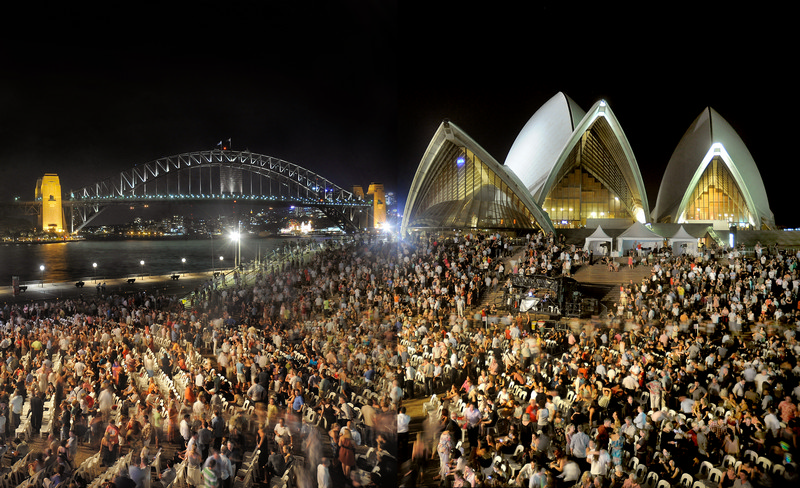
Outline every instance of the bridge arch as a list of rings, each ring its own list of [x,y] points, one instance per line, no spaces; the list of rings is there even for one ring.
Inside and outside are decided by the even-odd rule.
[[[162,158],[142,164],[90,185],[70,191],[65,203],[71,207],[73,232],[82,229],[108,205],[163,202],[199,202],[239,200],[255,202],[259,201],[317,207],[347,232],[356,230],[353,221],[355,211],[370,208],[370,203],[322,176],[298,165],[273,157],[246,151],[211,150],[179,154]]]

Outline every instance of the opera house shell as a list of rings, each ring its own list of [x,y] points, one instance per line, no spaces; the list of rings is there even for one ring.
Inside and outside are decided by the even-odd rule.
[[[459,229],[525,231],[534,229],[577,228],[604,222],[618,226],[652,221],[660,223],[727,223],[758,228],[773,228],[774,221],[760,174],[747,148],[731,126],[710,107],[698,117],[680,141],[667,166],[654,211],[650,212],[647,194],[637,161],[618,120],[606,102],[599,100],[586,113],[564,93],[558,93],[536,111],[519,133],[502,165],[459,128],[447,120],[439,126],[420,163],[410,188],[401,231]]]
[[[695,119],[678,144],[671,157],[662,180],[652,217],[655,222],[674,223],[726,221],[730,225],[760,229],[774,229],[774,216],[770,208],[762,178],[751,154],[732,126],[713,109],[707,108]]]
[[[539,228],[550,232],[554,229],[547,215],[535,203],[517,176],[499,163],[464,132],[452,123],[445,121],[438,128],[421,161],[411,185],[402,224],[402,232],[413,230],[460,230],[464,229],[487,230],[517,230],[521,231]]]
[[[645,187],[633,152],[617,119],[605,101],[599,101],[584,114],[571,99],[562,93],[558,93],[541,107],[531,118],[517,137],[504,164],[518,175],[531,193],[537,204],[541,205],[557,227],[584,227],[588,219],[628,219],[644,223],[650,213]]]

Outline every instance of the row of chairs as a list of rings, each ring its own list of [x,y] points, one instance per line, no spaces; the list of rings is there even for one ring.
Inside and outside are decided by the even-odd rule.
[[[255,477],[255,470],[257,466],[257,460],[261,450],[257,450],[251,453],[246,453],[242,464],[239,468],[232,484],[232,488],[253,488]],[[284,474],[285,480],[282,477],[281,482],[286,486],[284,482],[288,481],[288,471]]]
[[[32,456],[32,452],[29,452],[28,454],[14,463],[9,471],[0,475],[0,487],[7,488],[19,486],[28,476],[28,465]]]
[[[720,469],[708,461],[701,462],[699,471],[694,475],[685,472],[680,478],[679,486],[683,488],[705,488],[718,485],[723,475],[723,470],[732,465],[737,469],[743,462],[730,455],[726,455],[723,459]],[[637,480],[641,481],[642,488],[670,488],[670,483],[666,480],[660,480],[657,473],[649,471],[647,466],[634,456],[628,460],[627,465],[628,470],[635,473]],[[782,476],[785,470],[784,466],[772,463],[768,458],[759,456],[753,450],[747,450],[743,456],[744,460],[775,476]]]
[[[89,484],[89,488],[99,488],[109,481],[113,481],[116,476],[118,476],[123,468],[127,469],[130,465],[133,454],[131,450],[128,454],[118,459],[116,463],[110,468],[104,471]]]

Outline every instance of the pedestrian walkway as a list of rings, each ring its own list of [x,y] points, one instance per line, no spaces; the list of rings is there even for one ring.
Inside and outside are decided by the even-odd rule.
[[[96,282],[85,282],[82,287],[76,286],[76,282],[46,282],[34,285],[28,284],[25,290],[18,295],[14,297],[12,286],[6,286],[0,287],[0,301],[4,303],[23,303],[48,300],[60,300],[82,296],[93,296],[99,293],[104,294],[120,294],[138,292],[145,290],[170,295],[186,296],[203,283],[213,278],[214,273],[210,272],[188,273],[179,275],[177,280],[168,275],[151,275],[132,278],[121,278],[107,279]],[[105,283],[105,291],[99,290],[96,285]]]

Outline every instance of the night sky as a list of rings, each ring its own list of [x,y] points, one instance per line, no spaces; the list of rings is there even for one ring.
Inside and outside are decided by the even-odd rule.
[[[655,203],[659,182],[671,154],[690,123],[709,105],[735,127],[759,166],[778,226],[799,224],[790,206],[794,183],[793,136],[796,46],[783,15],[709,8],[649,7],[635,11],[542,1],[523,10],[468,3],[352,2],[233,2],[224,6],[199,1],[182,10],[96,11],[46,10],[36,12],[37,28],[0,44],[0,179],[0,200],[32,199],[37,178],[46,172],[58,172],[66,192],[163,156],[214,148],[218,141],[231,138],[233,148],[278,157],[315,171],[346,187],[381,182],[403,202],[417,166],[436,128],[445,117],[460,126],[501,163],[523,125],[543,103],[561,90],[587,111],[600,98],[607,101],[622,125],[643,173],[651,208]]]

